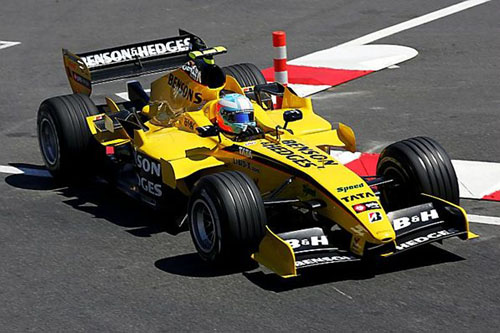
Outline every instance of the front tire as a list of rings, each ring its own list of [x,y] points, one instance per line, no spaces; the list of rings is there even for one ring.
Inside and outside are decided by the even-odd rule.
[[[240,172],[230,171],[213,174],[201,178],[194,190],[188,205],[188,211],[189,227],[192,239],[197,251],[203,260],[213,263],[223,262],[230,258],[249,258],[250,254],[256,251],[260,242],[265,234],[265,228],[267,221],[263,200],[255,183],[246,175]]]
[[[394,181],[380,187],[381,201],[384,207],[389,210],[394,210],[414,205],[421,202],[420,193],[429,194],[459,205],[459,190],[457,177],[450,158],[443,148],[433,139],[426,137],[416,137],[394,143],[385,148],[379,158],[377,165],[377,174],[387,179],[392,179]]]
[[[68,177],[73,174],[77,175],[82,172],[88,172],[90,166],[97,152],[97,145],[89,129],[86,121],[86,117],[99,114],[98,110],[88,96],[80,94],[74,94],[50,98],[42,102],[38,111],[37,123],[39,144],[46,167],[54,177]]]

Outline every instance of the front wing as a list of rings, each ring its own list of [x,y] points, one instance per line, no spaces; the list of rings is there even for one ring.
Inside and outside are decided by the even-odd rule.
[[[430,195],[422,194],[425,203],[387,213],[396,233],[396,238],[394,242],[383,244],[365,244],[364,257],[386,257],[398,254],[423,245],[453,237],[458,237],[464,240],[479,237],[470,231],[466,213],[461,207]],[[329,232],[325,233],[322,228],[315,227],[276,234],[268,227],[266,235],[260,244],[257,252],[252,255],[253,259],[284,278],[297,276],[301,270],[311,267],[320,265],[360,261],[362,257],[352,253],[344,240]]]

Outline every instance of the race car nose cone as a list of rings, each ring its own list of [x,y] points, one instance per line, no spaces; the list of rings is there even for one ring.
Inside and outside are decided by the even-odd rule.
[[[377,232],[377,237],[381,242],[385,243],[393,241],[395,238],[395,234],[394,230],[385,230]]]

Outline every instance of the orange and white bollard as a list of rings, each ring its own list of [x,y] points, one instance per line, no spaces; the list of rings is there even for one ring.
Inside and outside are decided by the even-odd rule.
[[[275,52],[274,58],[273,60],[275,81],[280,83],[286,86],[288,83],[287,60],[286,41],[286,33],[283,31],[275,31],[272,33],[273,39],[273,45]],[[276,103],[276,107],[281,109],[282,105],[282,98],[277,96]]]

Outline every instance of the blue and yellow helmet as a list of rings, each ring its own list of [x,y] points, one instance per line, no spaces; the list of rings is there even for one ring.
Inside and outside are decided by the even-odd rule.
[[[226,132],[238,135],[245,131],[250,126],[256,127],[256,123],[254,120],[254,109],[252,103],[246,96],[235,93],[224,95],[219,101],[218,104],[217,123],[222,130]]]

